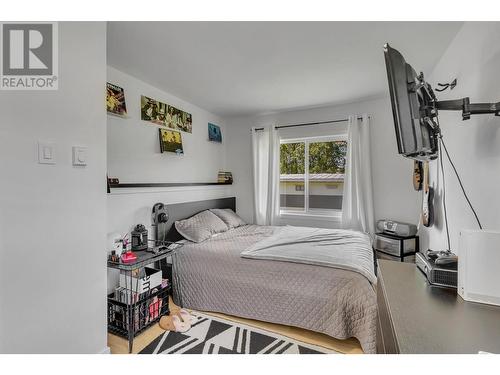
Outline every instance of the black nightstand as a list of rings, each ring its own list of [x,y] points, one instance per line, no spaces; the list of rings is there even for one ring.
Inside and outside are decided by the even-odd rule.
[[[414,262],[415,258],[415,254],[419,251],[419,235],[404,237],[402,237],[386,233],[376,233],[373,242],[373,248],[378,259],[393,260],[403,262]]]
[[[164,315],[169,314],[169,297],[172,287],[170,278],[168,286],[161,286],[150,289],[145,293],[140,285],[135,273],[151,264],[158,263],[166,260],[166,258],[175,256],[175,253],[182,244],[177,244],[176,248],[172,250],[166,250],[155,254],[147,251],[136,252],[137,260],[133,263],[123,263],[121,260],[117,262],[109,261],[107,263],[108,268],[118,269],[125,279],[125,296],[116,297],[115,292],[108,295],[108,331],[124,338],[128,339],[129,347],[129,353],[132,352],[134,338],[141,333],[154,324]],[[148,279],[149,275],[144,278]],[[159,269],[158,272],[163,273]],[[149,284],[149,280],[145,281]]]

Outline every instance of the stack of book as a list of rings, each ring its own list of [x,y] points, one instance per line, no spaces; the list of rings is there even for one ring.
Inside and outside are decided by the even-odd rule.
[[[162,310],[163,304],[168,302],[168,295],[164,289],[170,286],[168,279],[163,279],[161,286],[142,293],[138,293],[122,287],[115,287],[114,300],[129,305],[134,304],[132,311],[133,315],[134,331],[138,331],[154,320],[158,318],[165,309]],[[110,303],[112,304],[108,304],[109,314],[109,322],[116,327],[127,330],[129,320],[129,311],[127,307]]]
[[[233,181],[232,173],[231,172],[219,171],[218,174],[218,183],[232,183]]]

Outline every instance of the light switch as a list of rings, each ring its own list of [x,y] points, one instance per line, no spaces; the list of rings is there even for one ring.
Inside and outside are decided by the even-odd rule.
[[[46,160],[51,160],[52,158],[52,148],[50,147],[44,146],[43,149],[43,158]]]
[[[72,151],[73,149],[73,165],[76,166],[86,166],[87,164],[87,148],[85,147],[77,146],[73,146]]]
[[[42,142],[38,142],[38,162],[41,164],[56,164],[56,160],[55,145],[54,143]]]

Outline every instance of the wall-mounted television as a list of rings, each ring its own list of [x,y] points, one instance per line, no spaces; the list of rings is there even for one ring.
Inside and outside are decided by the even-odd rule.
[[[433,113],[426,113],[426,109],[433,110],[429,104],[435,100],[431,87],[423,80],[423,75],[417,75],[412,66],[406,62],[402,55],[395,49],[386,44],[384,50],[394,123],[399,154],[411,158],[421,160],[427,160],[436,158],[438,149],[437,135],[439,130],[432,120]]]
[[[438,119],[438,110],[461,111],[463,120],[469,120],[471,115],[486,114],[493,114],[500,117],[500,102],[492,103],[470,103],[469,97],[454,100],[438,101],[430,85],[424,79],[423,73],[417,74],[411,65],[407,63],[401,53],[387,44],[384,44],[384,51],[396,136],[399,154],[409,158],[420,160],[429,160],[437,158],[439,138],[441,134]],[[439,86],[450,86],[450,84],[445,85],[438,83]],[[451,88],[456,86],[456,78],[454,84]]]

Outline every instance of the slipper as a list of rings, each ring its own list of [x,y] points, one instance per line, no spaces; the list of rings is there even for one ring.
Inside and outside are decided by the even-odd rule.
[[[175,331],[178,332],[182,333],[186,332],[191,328],[191,324],[188,322],[184,322],[176,315],[175,314],[172,318],[173,323],[175,328]]]
[[[181,320],[177,315],[172,315],[170,316],[163,316],[160,320],[159,324],[161,328],[165,330],[183,333],[187,331],[192,327],[189,323],[183,322]]]
[[[173,323],[172,316],[164,315],[166,316],[162,316],[159,322],[159,326],[163,329],[167,331],[175,331],[175,327]]]
[[[179,314],[183,321],[192,325],[197,321],[197,318],[189,313],[188,311],[184,309],[180,309]]]

